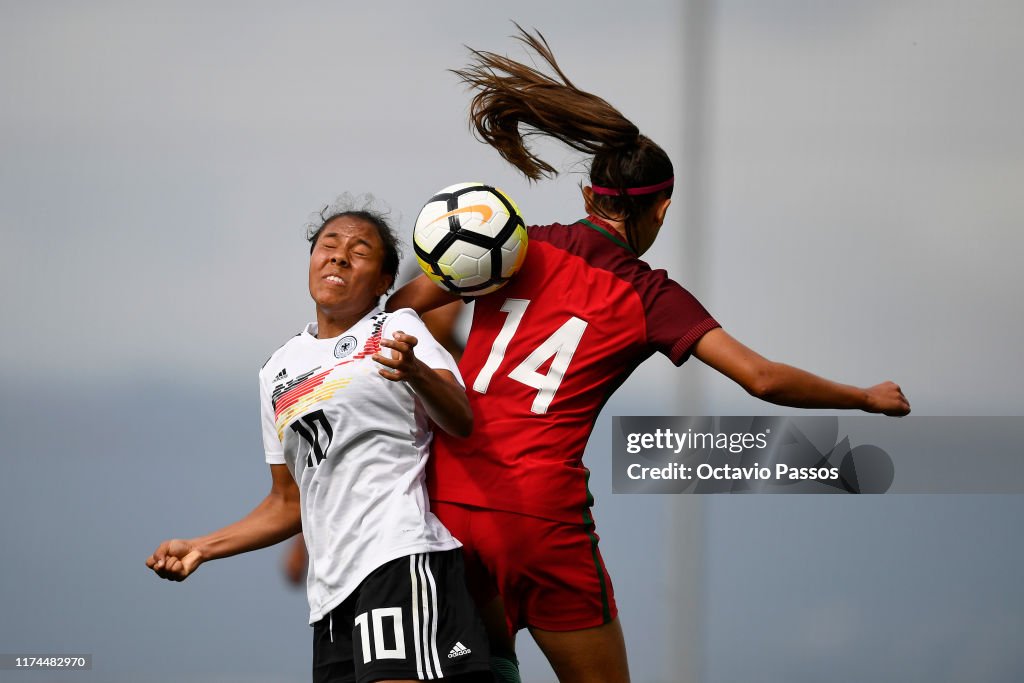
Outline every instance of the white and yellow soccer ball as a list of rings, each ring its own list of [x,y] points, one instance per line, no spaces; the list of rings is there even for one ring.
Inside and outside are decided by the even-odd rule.
[[[444,289],[461,296],[477,296],[492,292],[504,285],[523,263],[527,248],[527,234],[524,221],[515,203],[501,190],[482,182],[451,184],[433,195],[420,211],[414,228],[413,245],[418,262],[427,276]]]

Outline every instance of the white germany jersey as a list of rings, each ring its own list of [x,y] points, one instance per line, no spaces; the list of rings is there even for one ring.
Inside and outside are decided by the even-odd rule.
[[[303,532],[310,558],[306,584],[312,624],[348,597],[367,575],[387,561],[415,553],[447,550],[461,546],[430,511],[423,476],[431,438],[426,412],[408,383],[388,381],[377,373],[383,367],[370,357],[380,349],[380,342],[400,330],[419,339],[414,355],[429,367],[449,370],[463,383],[454,360],[432,337],[418,316],[409,308],[386,314],[377,308],[337,338],[317,339],[315,322],[275,352],[260,371],[263,440],[268,464],[286,464],[300,488]]]

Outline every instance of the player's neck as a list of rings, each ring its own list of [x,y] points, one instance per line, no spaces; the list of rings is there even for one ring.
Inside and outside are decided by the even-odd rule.
[[[626,239],[626,234],[624,221],[605,218],[591,213],[587,219],[593,223],[615,234],[625,241]]]
[[[336,337],[347,331],[361,320],[372,310],[380,304],[375,300],[366,308],[359,312],[329,310],[320,306],[316,306],[317,330],[317,339],[327,339]]]

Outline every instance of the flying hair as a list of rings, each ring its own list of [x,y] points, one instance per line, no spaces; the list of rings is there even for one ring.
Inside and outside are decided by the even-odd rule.
[[[473,59],[467,67],[452,71],[466,84],[477,91],[470,104],[470,123],[478,138],[495,148],[505,159],[532,181],[557,175],[558,171],[529,148],[526,140],[533,135],[548,135],[578,151],[592,155],[635,146],[641,137],[638,128],[604,99],[576,87],[559,66],[544,36],[538,31],[532,34],[516,24],[519,34],[516,38],[553,71],[553,75],[492,52],[470,49]]]
[[[544,36],[538,31],[531,33],[515,23],[520,35],[514,36],[553,73],[491,52],[470,49],[473,58],[466,68],[452,71],[466,84],[476,91],[470,106],[470,125],[479,139],[493,147],[510,163],[532,181],[557,175],[559,171],[532,151],[527,143],[530,136],[541,135],[555,138],[571,148],[590,155],[589,173],[594,192],[587,208],[602,218],[622,221],[627,243],[637,252],[639,223],[651,208],[672,194],[673,166],[667,154],[606,100],[576,87],[559,66]]]

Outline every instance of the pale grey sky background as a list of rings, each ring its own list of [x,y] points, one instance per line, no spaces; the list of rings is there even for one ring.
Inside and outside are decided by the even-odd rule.
[[[684,141],[686,31],[683,2],[529,2],[508,6],[404,3],[0,3],[0,360],[0,545],[0,652],[92,652],[95,670],[51,678],[83,681],[308,681],[310,639],[302,596],[282,586],[277,548],[210,564],[181,586],[155,580],[141,563],[161,538],[203,533],[248,511],[270,486],[259,443],[255,373],[266,357],[310,317],[303,226],[308,215],[343,191],[371,191],[388,202],[407,227],[430,192],[457,181],[483,179],[507,189],[533,224],[580,217],[576,173],[531,187],[467,132],[467,95],[446,70],[465,63],[463,43],[519,56],[509,19],[543,30],[570,77],[613,102],[674,157],[679,183],[697,182],[700,222],[686,224],[681,192],[650,258],[693,290],[730,332],[765,355],[860,385],[892,378],[903,384],[918,414],[1021,414],[1023,323],[1018,257],[1024,252],[1024,91],[1021,86],[1023,8],[1011,0],[870,2],[708,1],[701,164],[691,169]],[[706,501],[697,623],[700,681],[1009,681],[1024,678],[1018,635],[1024,631],[1020,496],[730,498]],[[678,512],[665,497],[611,495],[607,435],[612,414],[760,414],[786,411],[759,403],[694,361],[678,372],[661,357],[650,360],[607,406],[588,452],[601,545],[615,583],[635,681],[678,681],[667,653],[676,648],[678,608],[665,598],[679,580],[664,549]],[[523,635],[524,681],[553,680],[545,664]],[[554,160],[571,167],[578,157],[554,148]],[[31,680],[31,675],[0,670],[0,681]]]

